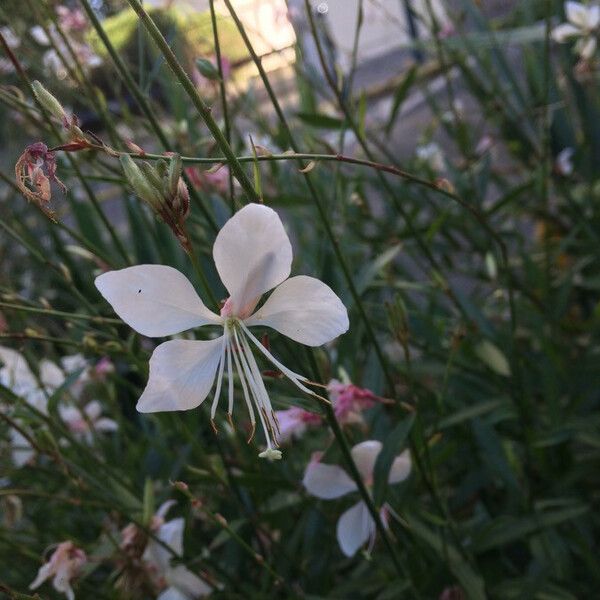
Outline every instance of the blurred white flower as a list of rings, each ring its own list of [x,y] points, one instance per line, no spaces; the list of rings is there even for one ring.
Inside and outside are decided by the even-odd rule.
[[[555,169],[557,173],[561,175],[566,177],[572,175],[574,170],[573,160],[573,156],[575,152],[575,149],[571,147],[566,147],[557,154],[555,161]]]
[[[337,539],[343,553],[347,556],[353,556],[359,548],[369,541],[371,546],[374,542],[376,531],[376,525],[365,502],[361,500],[343,513],[337,523]],[[357,490],[356,484],[341,467],[322,463],[317,460],[312,460],[307,467],[303,480],[303,485],[310,494],[322,499],[335,499]],[[372,487],[373,483],[375,463],[383,445],[378,441],[370,440],[355,445],[351,451],[352,457],[367,488]],[[395,484],[407,479],[411,470],[411,460],[409,451],[405,451],[393,460],[388,477],[389,484]],[[385,504],[380,513],[385,525],[389,508]]]
[[[278,426],[251,344],[302,391],[314,395],[304,384],[307,379],[282,365],[249,330],[249,326],[268,326],[295,341],[311,346],[321,346],[345,332],[349,326],[347,310],[334,292],[319,280],[306,276],[291,277],[292,248],[280,218],[275,211],[263,205],[249,204],[236,213],[219,232],[213,247],[213,255],[217,270],[230,295],[217,316],[205,306],[186,277],[172,267],[157,265],[140,265],[102,274],[96,280],[96,286],[118,315],[129,325],[144,336],[162,337],[205,325],[216,325],[223,328],[224,335],[208,341],[175,339],[160,344],[151,356],[149,381],[137,405],[139,412],[187,410],[197,407],[206,399],[216,378],[216,388],[211,410],[211,420],[215,416],[226,364],[228,379],[228,416],[232,416],[234,399],[233,370],[237,370],[253,429],[256,422],[254,404],[267,442],[267,450],[258,456],[266,458],[281,458],[281,453],[272,447]],[[262,295],[275,288],[262,307],[256,310]]]
[[[553,39],[559,43],[563,43],[572,38],[579,38],[576,43],[574,50],[581,58],[587,60],[591,58],[595,52],[597,45],[597,30],[600,23],[600,6],[596,5],[587,5],[573,1],[567,1],[565,4],[565,12],[568,22],[560,25],[553,29],[552,34]]]
[[[133,523],[129,524],[122,530],[120,548],[123,552],[136,562],[135,557],[143,550],[141,563],[147,575],[159,593],[157,600],[193,600],[210,594],[212,588],[196,575],[182,565],[173,566],[171,561],[183,555],[183,536],[185,525],[183,518],[177,518],[167,521],[166,517],[169,510],[177,503],[173,499],[162,504],[152,518],[149,524],[150,531],[154,534],[155,538],[150,538],[140,550],[140,540],[146,539],[146,533]]]
[[[430,143],[418,145],[415,152],[418,160],[426,164],[434,171],[438,172],[443,171],[445,167],[444,156],[442,151],[438,144],[434,142],[430,142]]]
[[[0,27],[0,33],[6,42],[10,49],[15,49],[19,47],[21,43],[20,39],[14,32],[11,28],[7,26],[2,26],[4,27]]]
[[[30,584],[29,589],[34,590],[40,587],[48,578],[53,578],[53,587],[59,592],[65,594],[68,600],[74,600],[75,596],[71,585],[71,581],[76,578],[87,561],[86,553],[81,549],[76,546],[69,540],[58,545],[49,561],[40,568],[34,581]]]
[[[59,406],[59,415],[71,432],[85,440],[87,443],[91,443],[93,439],[93,434],[95,431],[102,432],[112,432],[118,430],[118,425],[114,420],[102,416],[102,404],[95,400],[88,403],[82,408],[71,406]]]

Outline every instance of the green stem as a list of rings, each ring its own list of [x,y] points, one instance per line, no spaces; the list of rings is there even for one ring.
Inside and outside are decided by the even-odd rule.
[[[213,137],[228,160],[235,175],[251,202],[256,202],[260,201],[250,180],[235,155],[231,147],[212,115],[211,110],[201,97],[176,57],[173,51],[153,20],[144,9],[138,0],[127,0],[156,44],[178,80],[192,101]]]

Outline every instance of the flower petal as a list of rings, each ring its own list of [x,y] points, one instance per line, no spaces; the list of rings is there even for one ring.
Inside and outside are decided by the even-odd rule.
[[[276,288],[262,307],[246,321],[247,326],[262,325],[270,327],[298,342],[311,346],[319,346],[332,340],[348,330],[349,323],[347,310],[337,295],[325,284],[319,280],[308,276],[297,276],[288,279]]]
[[[596,5],[588,7],[588,26],[591,30],[597,28],[600,23],[600,6]]]
[[[352,456],[356,464],[358,470],[365,482],[369,482],[372,480],[374,467],[377,457],[381,450],[382,446],[381,442],[374,440],[368,440],[354,446],[351,451]]]
[[[584,59],[589,60],[594,54],[596,50],[597,43],[595,37],[590,36],[585,38],[581,38],[577,43],[575,47],[575,51]]]
[[[95,283],[102,296],[109,302],[121,319],[141,334],[152,337],[159,337],[175,334],[193,327],[209,324],[217,324],[221,322],[220,317],[210,311],[201,301],[189,280],[180,272],[172,267],[160,265],[139,265],[105,273],[96,278]]]
[[[136,407],[139,412],[153,412],[183,410],[189,410],[199,406],[209,393],[213,383],[221,354],[222,338],[209,341],[177,340],[167,341],[157,347],[150,360],[150,371],[148,383]]]
[[[589,19],[588,16],[588,10],[586,6],[581,3],[573,1],[567,1],[565,4],[565,14],[568,20],[575,25],[581,28],[587,28]]]
[[[292,248],[282,223],[276,212],[270,208],[260,204],[248,204],[228,220],[217,236],[213,249],[213,255],[218,272],[232,299],[233,315],[241,316],[251,311],[262,294],[284,281],[290,274],[292,258]]]
[[[15,394],[20,395],[25,394],[38,387],[38,383],[29,366],[25,358],[19,352],[7,347],[0,346],[0,383],[12,390]]]
[[[167,583],[177,589],[184,593],[183,598],[186,600],[193,597],[194,599],[208,595],[213,590],[210,586],[183,565],[179,566],[169,569],[166,575]]]
[[[357,489],[355,482],[349,477],[343,469],[338,466],[325,464],[313,461],[307,466],[303,480],[303,484],[308,492],[312,495],[322,499],[333,499],[344,495]]]
[[[563,43],[572,37],[581,36],[581,30],[573,25],[569,23],[564,23],[554,28],[551,33],[553,40],[559,43]]]
[[[40,380],[46,390],[50,393],[54,391],[65,383],[65,375],[58,365],[47,359],[42,359],[40,362]]]
[[[376,526],[374,521],[371,516],[365,503],[361,501],[343,513],[337,523],[337,536],[338,542],[343,553],[349,557],[353,556],[359,548],[363,545],[374,535]]]
[[[406,479],[410,475],[412,463],[410,452],[407,449],[395,458],[391,466],[388,478],[388,482],[391,484],[396,484]]]

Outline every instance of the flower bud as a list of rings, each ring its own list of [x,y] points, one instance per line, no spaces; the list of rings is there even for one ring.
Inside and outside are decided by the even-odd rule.
[[[159,193],[149,181],[148,174],[143,172],[133,160],[127,155],[121,155],[120,160],[126,178],[136,195],[149,204],[153,209],[158,210],[161,204],[161,198]]]
[[[40,104],[50,113],[62,121],[67,117],[64,109],[58,100],[47,90],[44,87],[37,79],[32,84],[32,88],[35,95]]]

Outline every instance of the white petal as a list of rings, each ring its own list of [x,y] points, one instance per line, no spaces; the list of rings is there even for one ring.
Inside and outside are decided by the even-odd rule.
[[[102,406],[100,402],[96,400],[92,400],[84,407],[83,411],[89,420],[93,422],[99,418],[102,413]]]
[[[312,462],[307,466],[303,480],[303,484],[310,494],[322,499],[333,499],[344,495],[357,489],[355,483],[340,466],[324,464],[319,462]]]
[[[208,595],[213,590],[210,586],[192,572],[182,565],[168,570],[166,577],[169,584],[185,594],[184,598],[192,598],[194,599]]]
[[[174,587],[169,587],[160,593],[156,600],[192,600],[189,596],[181,591]]]
[[[51,393],[61,386],[65,381],[65,376],[62,370],[54,363],[46,359],[42,359],[40,362],[40,379],[45,389],[50,393]]]
[[[157,538],[172,549],[180,557],[183,552],[183,542],[184,518],[178,518],[161,525],[157,533]],[[173,555],[166,547],[154,540],[150,540],[146,547],[143,557],[144,560],[151,563],[157,567],[159,572],[163,573],[170,569],[170,563]]]
[[[373,440],[369,440],[358,444],[352,448],[351,453],[360,474],[364,481],[369,482],[372,480],[375,462],[381,450],[382,446],[381,442]]]
[[[39,569],[35,579],[29,586],[29,589],[32,590],[36,589],[50,577],[52,573],[53,566],[51,562],[47,562]]]
[[[248,204],[235,214],[218,233],[213,249],[213,255],[218,272],[232,299],[233,314],[239,316],[247,316],[262,294],[284,281],[290,274],[292,258],[292,248],[282,223],[276,212],[270,208],[260,204]]]
[[[30,368],[26,360],[19,352],[7,347],[0,346],[0,383],[10,389],[18,395],[24,394],[38,387],[38,383]]]
[[[363,545],[374,535],[376,527],[365,503],[361,501],[343,513],[337,524],[337,536],[338,542],[343,553],[349,557],[354,555],[359,548]]]
[[[158,538],[173,550],[177,556],[181,556],[183,553],[183,535],[185,524],[184,518],[176,518],[167,522],[160,527],[158,534]]]
[[[332,340],[348,330],[349,324],[347,309],[331,288],[319,280],[308,276],[297,276],[286,280],[276,288],[262,307],[246,321],[247,326],[262,325],[270,327],[298,342],[311,346],[319,346]]]
[[[111,432],[118,430],[118,423],[112,419],[103,417],[96,420],[94,424],[94,428],[98,431]]]
[[[567,39],[581,35],[581,30],[573,25],[568,23],[563,24],[559,25],[553,29],[551,35],[554,40],[559,43],[564,43]]]
[[[396,484],[406,479],[410,473],[412,464],[411,459],[410,452],[407,449],[395,458],[390,469],[388,480],[389,484]]]
[[[579,27],[584,28],[588,27],[588,11],[586,6],[581,3],[573,1],[567,1],[565,4],[565,13],[568,20]]]
[[[27,438],[14,428],[11,428],[9,433],[11,446],[11,455],[13,463],[17,468],[21,468],[28,463],[35,456],[35,452],[31,446]]]
[[[150,370],[148,383],[136,407],[139,412],[154,412],[192,409],[200,405],[209,393],[213,383],[221,354],[222,338],[208,341],[172,340],[159,345],[154,351],[150,361]]]
[[[591,29],[595,29],[600,23],[600,6],[596,5],[588,7],[588,27]]]
[[[211,312],[202,302],[189,280],[179,271],[171,267],[160,265],[139,265],[105,273],[96,278],[95,283],[102,296],[110,303],[119,317],[139,333],[152,337],[159,337],[175,334],[194,327],[209,324],[217,324],[221,322],[220,317]]]
[[[576,44],[575,50],[582,58],[587,60],[591,58],[595,52],[597,44],[595,37],[590,36],[582,39]]]

